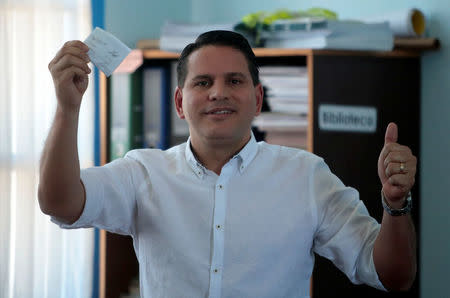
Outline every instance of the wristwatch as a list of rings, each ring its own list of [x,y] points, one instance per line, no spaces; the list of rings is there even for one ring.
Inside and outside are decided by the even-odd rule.
[[[389,206],[386,201],[383,191],[381,191],[381,199],[383,208],[392,216],[401,216],[410,213],[412,208],[412,203],[411,192],[408,193],[405,203],[405,205],[403,208],[399,209],[394,209]]]

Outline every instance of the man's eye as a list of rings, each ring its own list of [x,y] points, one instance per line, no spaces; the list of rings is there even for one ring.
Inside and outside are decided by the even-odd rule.
[[[199,81],[195,83],[195,86],[198,86],[205,87],[209,85],[209,82],[207,81]]]
[[[234,85],[237,85],[241,83],[242,81],[239,79],[231,79],[231,83]]]

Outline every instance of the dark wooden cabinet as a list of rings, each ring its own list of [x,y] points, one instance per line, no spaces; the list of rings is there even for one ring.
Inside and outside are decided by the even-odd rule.
[[[331,169],[345,184],[356,188],[372,216],[381,222],[382,210],[380,198],[381,185],[377,173],[377,160],[384,143],[384,134],[388,123],[392,121],[399,125],[399,142],[409,146],[418,158],[420,154],[420,57],[418,53],[403,51],[381,52],[341,51],[297,49],[262,49],[254,49],[260,65],[301,65],[307,67],[309,78],[308,150],[324,158]],[[101,231],[100,266],[100,287],[101,297],[118,297],[126,288],[132,277],[138,274],[138,268],[132,245],[131,238],[115,235]],[[312,297],[419,297],[419,270],[413,287],[408,293],[385,293],[363,285],[354,285],[337,269],[329,261],[317,256],[313,274]],[[324,105],[351,107],[369,107],[376,110],[376,130],[370,133],[324,130],[319,124],[319,109]],[[101,125],[102,163],[108,162],[108,80],[102,75],[101,80]],[[142,54],[144,64],[167,65],[178,58],[177,54],[154,50],[144,50]],[[416,184],[413,190],[413,216],[418,236],[418,244],[420,239],[419,221],[420,199],[419,185],[420,177],[416,177]]]
[[[416,57],[401,56],[389,57],[380,57],[371,55],[351,56],[326,55],[314,57],[314,84],[313,88],[314,98],[313,108],[314,118],[318,118],[319,105],[330,104],[350,106],[368,106],[377,108],[378,117],[376,132],[372,134],[333,132],[321,130],[317,120],[313,124],[313,150],[317,155],[322,156],[335,174],[342,179],[345,184],[356,188],[372,216],[380,222],[383,214],[380,196],[381,185],[377,173],[377,160],[384,143],[385,130],[389,122],[397,122],[399,129],[399,143],[408,145],[416,156],[420,156],[420,59]],[[350,283],[346,276],[334,267],[334,265],[329,261],[318,256],[313,276],[313,292],[315,297],[419,297],[419,272],[412,289],[406,293],[385,293],[364,285],[356,286]],[[412,191],[414,205],[412,214],[418,235],[420,235],[419,226],[420,195],[418,182],[420,178],[417,173],[416,184]]]

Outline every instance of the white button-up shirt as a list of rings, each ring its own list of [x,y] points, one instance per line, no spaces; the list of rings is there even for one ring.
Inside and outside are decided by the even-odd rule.
[[[253,136],[244,148],[224,165],[219,176],[201,165],[195,158],[188,142],[165,151],[150,149],[132,150],[124,157],[104,166],[83,170],[81,175],[86,191],[86,204],[81,217],[71,226],[52,220],[64,228],[96,227],[113,232],[132,236],[139,264],[141,297],[309,297],[309,283],[314,263],[314,252],[328,258],[355,283],[364,283],[383,289],[376,272],[372,258],[373,244],[380,228],[378,223],[370,217],[356,190],[345,186],[329,169],[322,159],[306,151],[256,142]]]

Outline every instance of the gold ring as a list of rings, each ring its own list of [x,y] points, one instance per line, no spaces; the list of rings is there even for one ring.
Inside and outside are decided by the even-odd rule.
[[[400,163],[400,173],[404,173],[405,171],[405,163],[401,162]]]

